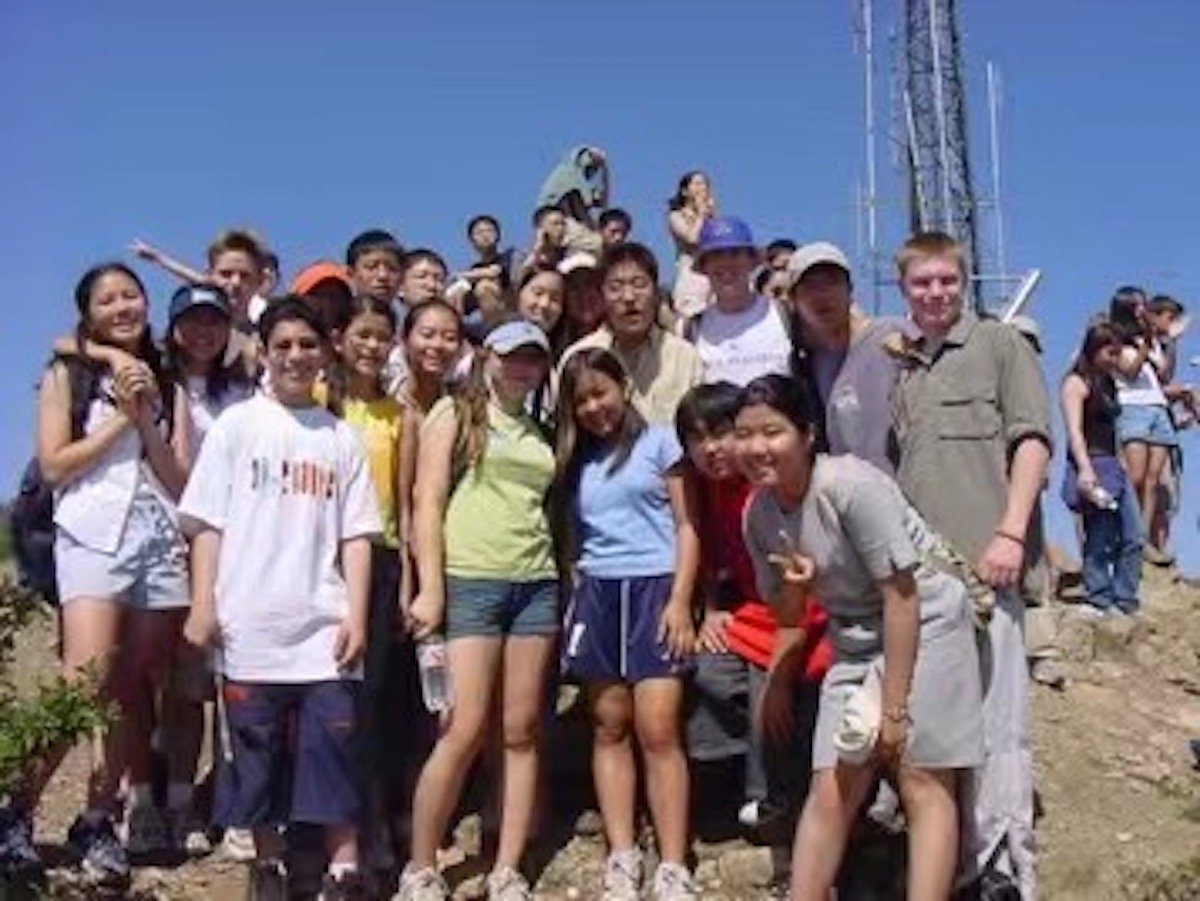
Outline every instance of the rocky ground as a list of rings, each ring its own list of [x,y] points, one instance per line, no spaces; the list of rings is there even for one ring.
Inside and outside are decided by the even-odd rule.
[[[1174,584],[1159,572],[1148,573],[1145,614],[1130,622],[1085,622],[1065,603],[1058,610],[1066,689],[1035,687],[1035,747],[1039,796],[1043,815],[1039,825],[1042,896],[1053,901],[1101,901],[1126,898],[1159,901],[1200,900],[1200,773],[1195,772],[1186,740],[1200,737],[1200,591]],[[705,899],[748,899],[772,897],[768,888],[777,865],[771,850],[712,828],[697,844],[697,876]],[[196,862],[140,861],[131,897],[146,899],[236,899],[244,896],[244,868],[216,854]],[[582,899],[594,896],[604,858],[601,839],[564,830],[538,846],[536,895],[546,899]],[[82,749],[76,751],[53,781],[39,814],[38,837],[56,863],[50,887],[56,897],[84,897],[59,846],[82,799],[86,760]],[[458,828],[456,845],[445,857],[446,872],[461,898],[477,896],[483,883],[478,821],[476,817]],[[53,628],[41,622],[21,641],[15,672],[28,685],[53,667]]]

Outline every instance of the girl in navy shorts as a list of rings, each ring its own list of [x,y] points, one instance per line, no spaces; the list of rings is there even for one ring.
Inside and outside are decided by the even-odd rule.
[[[586,684],[594,727],[593,769],[595,788],[610,848],[603,899],[639,898],[643,866],[634,833],[636,772],[630,735],[635,734],[644,757],[648,797],[661,860],[654,879],[655,899],[690,899],[696,895],[684,861],[687,848],[688,773],[679,729],[684,673],[694,642],[692,599],[699,559],[699,542],[691,490],[684,474],[684,454],[672,429],[648,424],[629,402],[630,386],[622,365],[611,352],[596,347],[572,354],[563,370],[558,411],[556,534],[564,537],[564,572],[574,572],[574,587],[565,625],[563,659],[565,672]]]

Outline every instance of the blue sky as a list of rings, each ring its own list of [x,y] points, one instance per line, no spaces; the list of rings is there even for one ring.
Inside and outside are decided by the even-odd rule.
[[[468,258],[462,227],[474,212],[496,212],[513,241],[528,240],[528,214],[541,179],[567,148],[582,141],[603,145],[613,162],[614,200],[634,213],[636,235],[668,257],[662,207],[680,173],[695,166],[710,171],[721,208],[748,218],[760,237],[825,238],[855,248],[854,185],[863,178],[861,61],[854,51],[852,5],[844,0],[553,3],[548,0],[342,0],[211,0],[202,4],[9,0],[0,5],[0,104],[6,127],[0,146],[0,269],[8,274],[0,374],[11,387],[0,442],[2,485],[11,487],[32,448],[33,386],[52,336],[72,328],[72,287],[88,264],[121,254],[133,237],[145,238],[199,264],[206,243],[224,225],[249,224],[263,232],[282,258],[286,275],[317,257],[336,256],[362,227],[389,226],[410,246],[433,245],[458,265]],[[1133,282],[1189,300],[1200,279],[1197,240],[1200,188],[1193,160],[1200,141],[1199,5],[1189,0],[959,0],[973,128],[983,124],[984,61],[1000,66],[1005,91],[1002,144],[1008,258],[1012,268],[1041,267],[1046,275],[1032,308],[1047,332],[1047,369],[1054,387],[1085,320],[1120,283]],[[903,238],[903,195],[885,148],[880,154],[885,248]],[[1190,490],[1176,533],[1186,564],[1200,570],[1196,490]],[[879,94],[888,95],[889,28],[896,22],[899,0],[878,0]],[[146,271],[159,322],[171,285]],[[972,153],[977,176],[986,175],[986,143],[978,132]],[[888,288],[884,309],[899,311],[899,298]],[[1200,353],[1200,339],[1189,333],[1184,351]]]

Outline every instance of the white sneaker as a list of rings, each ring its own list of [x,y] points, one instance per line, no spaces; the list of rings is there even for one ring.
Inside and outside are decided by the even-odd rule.
[[[398,895],[399,901],[447,901],[449,894],[448,887],[439,872],[433,866],[413,870],[409,864],[401,875]]]
[[[139,805],[127,807],[124,825],[126,851],[132,854],[144,854],[165,850],[170,846],[170,839],[168,826],[162,812],[155,805]]]
[[[173,811],[170,815],[171,844],[174,849],[190,857],[204,856],[212,852],[213,847],[206,824],[190,808],[186,810]]]
[[[640,890],[643,877],[643,864],[641,851],[634,848],[611,853],[607,859],[603,882],[603,893],[600,901],[637,901],[640,896]]]
[[[227,828],[224,833],[221,848],[224,855],[233,861],[246,862],[256,859],[256,850],[252,829]]]
[[[487,879],[487,893],[488,901],[530,901],[532,895],[528,882],[517,870],[510,866],[504,865],[495,868],[489,875]]]
[[[756,799],[752,799],[746,801],[738,810],[737,818],[740,825],[751,830],[759,825],[760,819],[760,801]]]
[[[677,863],[660,863],[655,872],[652,897],[657,901],[695,901],[699,897],[690,873],[685,866]]]

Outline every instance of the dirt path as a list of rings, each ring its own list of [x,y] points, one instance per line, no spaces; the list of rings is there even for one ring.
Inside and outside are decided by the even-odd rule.
[[[1068,679],[1066,691],[1035,688],[1035,748],[1038,788],[1044,814],[1040,827],[1042,897],[1055,901],[1101,901],[1124,898],[1182,901],[1200,899],[1200,774],[1191,770],[1185,740],[1200,736],[1200,591],[1173,586],[1157,574],[1149,574],[1146,613],[1136,625],[1085,623],[1064,607],[1060,619]],[[244,868],[215,854],[198,862],[138,866],[132,898],[237,900],[244,897]],[[770,898],[771,851],[737,839],[698,844],[698,879],[706,899]],[[537,898],[585,900],[595,896],[603,862],[603,845],[597,837],[568,836],[556,844],[536,883]],[[54,779],[39,811],[38,838],[54,853],[82,800],[87,754],[78,748]],[[476,897],[482,887],[482,862],[477,856],[478,829],[469,826],[459,831],[461,845],[445,861],[459,898]],[[39,623],[22,640],[14,671],[25,685],[53,671],[53,631],[49,623]],[[70,867],[55,868],[52,884],[58,897],[83,897],[74,887]]]

